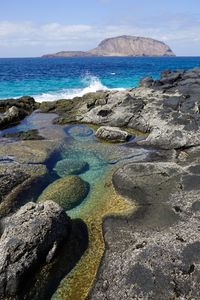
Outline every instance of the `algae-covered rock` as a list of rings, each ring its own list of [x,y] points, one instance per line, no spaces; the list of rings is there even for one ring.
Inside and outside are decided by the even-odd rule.
[[[54,171],[61,177],[63,177],[67,175],[78,175],[87,171],[89,167],[88,163],[84,161],[67,159],[63,159],[63,160],[57,162],[57,163],[54,168]]]
[[[43,202],[48,200],[52,200],[57,203],[66,210],[70,210],[71,209],[77,205],[87,196],[89,189],[89,184],[81,179],[79,176],[75,176],[71,175],[73,176],[66,176],[55,181],[46,188],[41,195],[38,200],[38,201]]]

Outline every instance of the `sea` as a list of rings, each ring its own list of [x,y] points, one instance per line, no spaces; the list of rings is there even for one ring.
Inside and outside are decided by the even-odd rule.
[[[47,101],[51,101],[61,99],[71,99],[77,96],[82,96],[89,92],[94,92],[98,90],[117,89],[117,90],[134,87],[138,86],[140,79],[150,75],[155,79],[159,78],[161,71],[168,69],[172,70],[183,69],[189,69],[195,67],[200,67],[200,57],[79,57],[75,58],[0,58],[0,99],[11,98],[17,98],[24,95],[28,95],[34,97],[36,101],[40,102]]]

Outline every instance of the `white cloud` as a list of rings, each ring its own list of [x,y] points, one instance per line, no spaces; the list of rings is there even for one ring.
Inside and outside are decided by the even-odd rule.
[[[125,34],[150,37],[165,41],[174,48],[175,52],[178,51],[178,54],[184,54],[183,51],[184,44],[192,50],[194,46],[199,52],[194,54],[200,54],[200,27],[199,16],[191,17],[183,16],[162,16],[149,22],[145,20],[139,20],[135,21],[131,24],[107,25],[100,25],[102,26],[80,24],[70,25],[55,23],[42,24],[40,25],[29,22],[16,22],[0,21],[0,56],[6,56],[8,48],[11,56],[19,53],[23,56],[27,54],[24,52],[28,50],[27,55],[39,55],[43,53],[65,50],[88,50],[96,46],[102,39]],[[108,0],[100,0],[104,2]]]

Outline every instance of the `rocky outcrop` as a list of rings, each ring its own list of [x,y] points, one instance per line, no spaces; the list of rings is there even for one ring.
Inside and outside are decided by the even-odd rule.
[[[129,136],[129,134],[125,131],[119,129],[121,128],[115,127],[105,126],[101,126],[96,132],[96,137],[103,140],[113,142],[124,142],[128,140]]]
[[[72,100],[63,100],[52,103],[43,103],[40,108],[45,111],[49,110],[56,112],[61,116],[55,122],[59,124],[64,124],[72,122],[80,122],[92,124],[119,127],[126,127],[148,133],[147,137],[137,143],[143,146],[150,146],[165,149],[176,149],[186,147],[196,146],[200,144],[200,116],[199,112],[200,102],[199,98],[200,90],[200,69],[196,68],[188,71],[166,71],[162,73],[160,80],[155,80],[148,78],[142,80],[139,88],[129,89],[122,91],[107,91],[87,94],[80,98],[75,98]]]
[[[10,126],[16,125],[18,123],[37,108],[38,108],[38,105],[33,98],[28,96],[25,96],[18,99],[13,99],[1,100],[0,103],[0,130]]]
[[[199,299],[200,295],[199,281],[200,271],[200,245],[199,241],[200,235],[198,228],[200,207],[199,202],[200,173],[199,160],[199,146],[195,149],[186,151],[184,156],[181,151],[178,159],[171,162],[157,161],[129,164],[117,170],[113,176],[113,183],[117,191],[122,195],[138,202],[138,208],[136,212],[123,217],[107,217],[104,222],[103,228],[106,250],[93,288],[88,298],[92,300],[103,299],[121,299],[125,300],[134,299]]]
[[[71,228],[71,222],[65,213],[56,203],[49,201],[42,204],[29,203],[21,208],[21,209],[5,221],[3,226],[5,227],[0,240],[0,296],[16,296],[24,289],[24,279],[29,280],[40,266],[52,260],[58,248],[69,236]]]
[[[164,43],[154,39],[141,37],[129,36],[123,35],[125,36],[122,36],[111,38],[106,39],[101,42],[98,46],[98,47],[90,51],[91,54],[94,54],[98,56],[174,56],[174,54],[170,48]]]
[[[74,57],[97,56],[175,56],[172,50],[163,42],[153,39],[149,38],[130,36],[125,35],[121,36],[110,38],[103,40],[98,46],[98,47],[89,51],[64,51],[53,54],[49,54],[42,56],[47,58],[56,57]]]

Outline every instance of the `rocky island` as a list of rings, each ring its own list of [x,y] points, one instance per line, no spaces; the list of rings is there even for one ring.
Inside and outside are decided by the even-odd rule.
[[[163,42],[150,38],[138,37],[132,36],[128,36],[124,35],[124,36],[115,37],[106,39],[101,42],[97,47],[91,50],[87,51],[63,51],[53,54],[49,54],[42,56],[47,58],[56,57],[74,57],[97,56],[175,56],[175,55],[168,45]]]
[[[0,119],[1,137],[0,160],[0,209],[1,217],[0,258],[0,297],[15,299],[49,299],[53,296],[54,299],[88,300],[111,299],[200,299],[200,233],[199,229],[200,207],[199,195],[200,183],[200,67],[189,70],[164,71],[158,80],[148,77],[140,81],[140,87],[121,91],[100,91],[71,99],[62,99],[58,101],[37,103],[31,97],[30,106],[26,106],[27,97],[16,100],[5,100],[0,102],[1,115]],[[25,118],[38,126],[38,132],[34,132],[34,139],[23,140],[23,135],[5,136],[5,128]],[[27,112],[19,115],[16,109]],[[44,138],[37,140],[37,133]],[[26,276],[32,274],[27,282]],[[41,120],[45,120],[46,128],[43,124]]]

